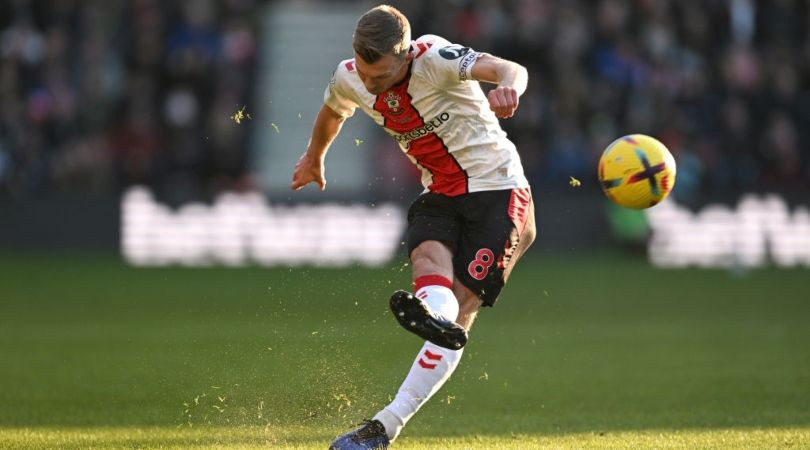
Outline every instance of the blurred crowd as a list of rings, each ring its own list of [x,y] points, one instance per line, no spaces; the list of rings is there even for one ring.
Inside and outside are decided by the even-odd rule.
[[[712,193],[772,190],[810,191],[810,3],[802,0],[712,0],[690,1],[662,0],[529,0],[493,1],[448,2],[437,8],[421,1],[405,2],[417,33],[442,32],[451,40],[517,61],[528,67],[532,79],[517,116],[503,124],[520,148],[529,176],[535,185],[564,186],[569,176],[593,179],[596,162],[605,146],[620,135],[639,132],[656,136],[671,149],[678,163],[678,180],[674,194],[686,202]]]
[[[159,0],[106,1],[57,0],[45,1],[10,0],[0,2],[0,191],[4,196],[21,197],[56,191],[73,190],[106,193],[133,184],[148,184],[184,199],[202,192],[239,188],[249,170],[247,152],[247,127],[233,126],[230,116],[251,97],[256,53],[256,2],[252,0],[196,0],[166,2]]]
[[[810,8],[804,0],[477,0],[434,1],[391,1],[410,17],[415,35],[430,33],[520,62],[530,70],[531,81],[518,115],[503,124],[520,149],[530,180],[539,187],[563,186],[570,176],[593,180],[595,164],[603,148],[617,136],[638,132],[656,136],[672,150],[679,165],[677,193],[683,200],[715,192],[763,190],[807,190],[810,186]],[[181,198],[250,186],[249,125],[236,127],[231,117],[240,105],[249,104],[255,82],[261,3],[256,0],[195,0],[164,2],[159,0],[105,1],[54,0],[50,1],[8,0],[0,3],[0,195],[13,197],[60,190],[109,192],[134,183],[145,183]]]

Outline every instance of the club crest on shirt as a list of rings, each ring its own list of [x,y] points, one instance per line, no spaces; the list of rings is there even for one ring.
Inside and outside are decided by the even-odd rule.
[[[388,107],[391,114],[398,115],[403,113],[404,109],[400,106],[400,102],[401,98],[398,94],[392,91],[388,91],[384,99]]]

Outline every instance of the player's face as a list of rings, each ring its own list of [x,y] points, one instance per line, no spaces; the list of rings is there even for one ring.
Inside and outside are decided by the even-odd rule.
[[[407,66],[412,57],[409,53],[403,58],[390,55],[386,55],[373,64],[366,63],[359,55],[355,54],[355,60],[357,72],[360,78],[368,92],[374,95],[378,95],[386,91],[399,82],[407,75]]]

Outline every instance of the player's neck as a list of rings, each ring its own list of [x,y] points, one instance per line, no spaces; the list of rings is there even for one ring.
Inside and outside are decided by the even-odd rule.
[[[396,76],[392,85],[390,89],[392,89],[401,86],[405,81],[409,79],[411,71],[411,66],[413,59],[402,66],[401,70],[400,68],[400,73]]]

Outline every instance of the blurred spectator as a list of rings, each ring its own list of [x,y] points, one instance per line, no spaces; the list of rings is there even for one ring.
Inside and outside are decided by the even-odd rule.
[[[135,0],[127,2],[72,1],[4,1],[0,7],[0,192],[16,198],[56,190],[75,190],[85,192],[111,192],[134,183],[145,183],[181,201],[205,196],[224,189],[239,189],[249,184],[245,138],[251,124],[224,126],[230,116],[250,99],[253,83],[257,2],[250,0],[163,2],[156,0]]]
[[[562,1],[543,0],[459,1],[443,3],[441,16],[427,13],[435,10],[426,2],[402,2],[403,10],[413,18],[414,35],[441,31],[448,39],[478,47],[523,63],[531,72],[530,90],[521,98],[521,110],[516,118],[503,123],[508,133],[516,139],[532,183],[539,186],[565,188],[569,176],[595,179],[594,166],[604,147],[619,135],[639,132],[657,136],[669,146],[679,163],[679,179],[674,196],[689,202],[708,192],[794,189],[810,189],[810,10],[807,2],[792,0],[710,0],[694,2],[636,0]],[[484,26],[494,19],[498,27]],[[464,24],[447,28],[446,23]]]
[[[518,142],[530,180],[540,188],[566,187],[569,177],[595,179],[594,167],[603,147],[620,135],[639,132],[658,136],[673,152],[679,164],[679,179],[674,195],[687,202],[707,193],[810,188],[810,5],[801,0],[705,0],[697,3],[668,0],[457,0],[441,3],[414,0],[393,2],[411,18],[415,35],[438,32],[451,40],[518,61],[531,71],[531,82],[517,117],[504,122],[507,132]],[[258,28],[262,3],[257,0],[192,0],[181,2],[133,0],[127,2],[14,0],[0,3],[0,195],[18,197],[58,190],[107,193],[135,183],[145,183],[178,201],[251,186],[247,138],[252,122],[237,126],[228,118],[243,105],[251,104],[255,75]]]

